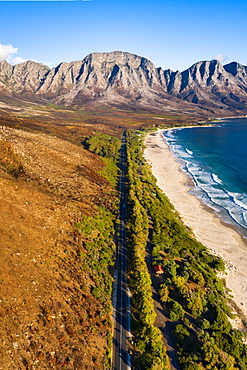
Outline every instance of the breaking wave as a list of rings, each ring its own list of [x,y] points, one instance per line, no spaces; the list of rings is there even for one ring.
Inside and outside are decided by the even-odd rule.
[[[182,162],[181,168],[188,174],[189,174],[193,181],[195,186],[191,191],[191,193],[200,199],[207,205],[215,210],[215,211],[224,221],[240,227],[240,231],[244,237],[247,237],[247,194],[245,193],[232,192],[227,190],[226,185],[220,178],[219,175],[209,170],[203,161],[195,155],[193,151],[180,144],[176,137],[176,130],[169,130],[164,133],[165,139],[175,157]]]

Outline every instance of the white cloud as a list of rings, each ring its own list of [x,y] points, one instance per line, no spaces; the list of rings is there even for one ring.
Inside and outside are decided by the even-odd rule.
[[[15,64],[19,64],[24,62],[27,60],[21,57],[17,57],[13,59],[11,59],[11,63]]]
[[[216,60],[217,60],[221,63],[225,62],[228,58],[229,57],[219,54],[216,55],[212,58]]]
[[[50,62],[44,63],[38,61],[33,59],[26,59],[19,56],[15,56],[14,58],[13,54],[17,54],[19,49],[14,47],[10,44],[6,45],[4,45],[0,43],[0,61],[5,60],[7,60],[10,64],[14,65],[26,62],[27,60],[31,60],[37,63],[43,64],[49,66],[50,68],[51,64]]]
[[[52,68],[52,63],[50,62],[45,62],[40,64],[45,64],[43,65],[50,67],[48,68]]]
[[[18,48],[14,48],[12,45],[8,44],[9,45],[4,45],[0,43],[0,60],[8,59],[12,57],[11,56],[12,54],[16,54],[18,52]]]

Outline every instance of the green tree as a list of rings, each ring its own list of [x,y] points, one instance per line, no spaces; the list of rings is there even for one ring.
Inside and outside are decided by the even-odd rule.
[[[170,319],[173,321],[177,321],[184,318],[184,314],[185,314],[183,307],[177,302],[171,299],[168,301],[169,315]]]
[[[159,291],[159,294],[160,298],[163,303],[166,302],[169,296],[169,289],[167,285],[163,283],[163,284],[160,285],[159,289],[158,293]]]
[[[98,133],[94,135],[88,140],[88,142],[89,150],[103,157],[111,158],[112,157],[116,159],[119,155],[119,151],[121,146],[121,140],[115,137],[109,135]]]

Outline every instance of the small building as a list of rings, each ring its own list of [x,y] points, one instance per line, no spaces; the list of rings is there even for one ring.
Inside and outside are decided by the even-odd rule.
[[[159,275],[159,274],[163,274],[164,272],[164,270],[162,266],[160,265],[154,265],[154,269],[155,273]]]

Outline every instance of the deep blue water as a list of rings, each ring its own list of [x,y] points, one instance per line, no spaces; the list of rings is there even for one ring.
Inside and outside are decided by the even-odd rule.
[[[210,127],[199,127],[169,130],[164,133],[165,138],[176,158],[182,161],[182,169],[188,173],[192,178],[195,186],[191,191],[194,195],[201,199],[204,203],[214,209],[217,214],[226,222],[236,226],[239,232],[245,237],[247,237],[247,118],[237,119],[225,120]]]

